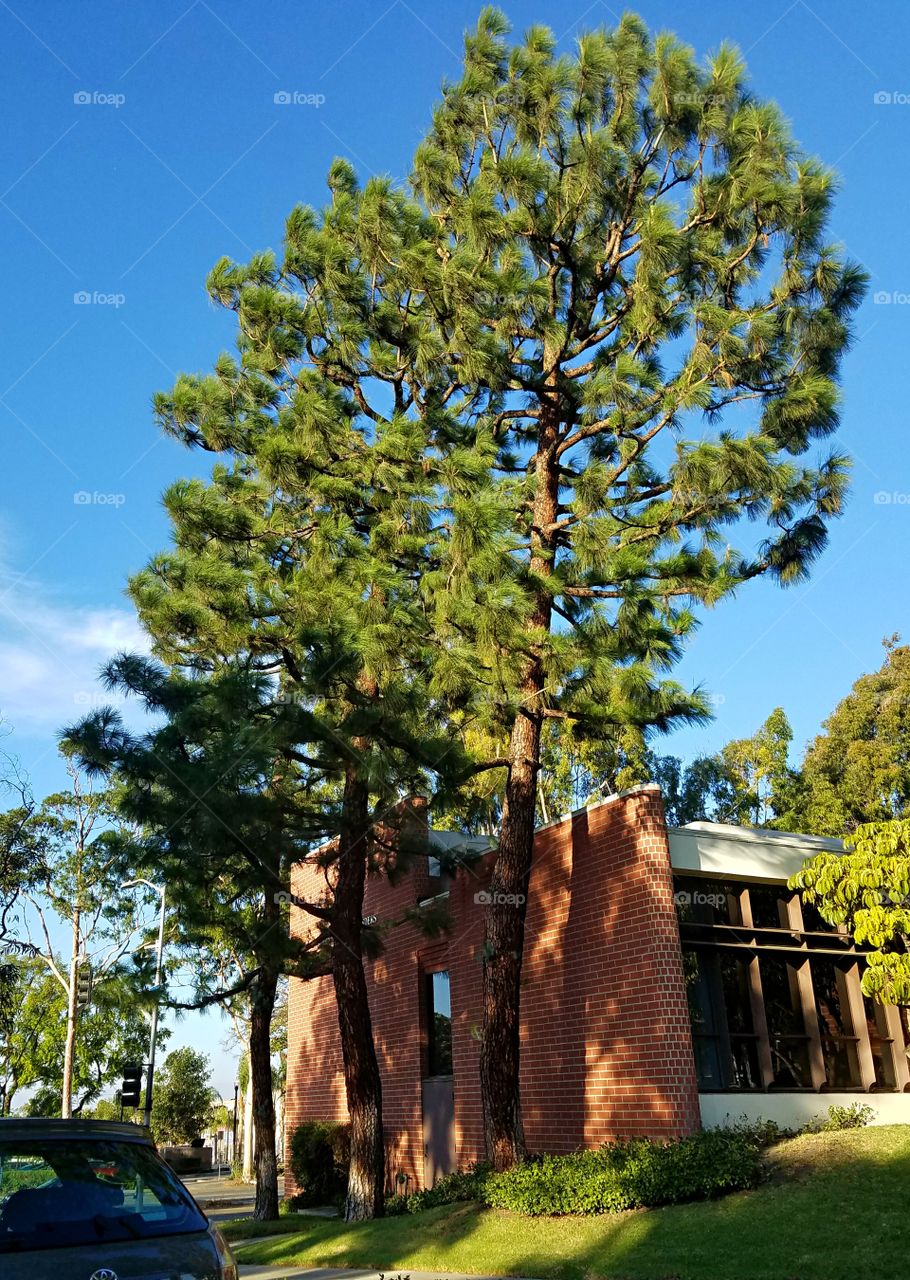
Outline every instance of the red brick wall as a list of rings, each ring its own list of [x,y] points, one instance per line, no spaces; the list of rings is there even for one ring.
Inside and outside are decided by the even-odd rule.
[[[658,789],[646,786],[591,807],[538,831],[529,897],[522,995],[522,1095],[527,1139],[531,1150],[566,1151],[629,1135],[676,1136],[699,1128],[699,1107],[665,826]],[[483,909],[474,898],[485,886],[489,867],[482,864],[455,876],[449,895],[451,931],[432,943],[407,924],[389,932],[383,956],[368,966],[375,1037],[382,1072],[390,1186],[398,1172],[408,1173],[410,1189],[422,1182],[421,1067],[424,1045],[421,1009],[422,974],[435,968],[449,969],[452,999],[456,1148],[460,1167],[483,1156],[483,1129],[478,1067]],[[289,1018],[288,1134],[303,1118],[344,1118],[335,1008],[329,979],[291,983]],[[386,920],[433,890],[423,869],[393,886],[381,875],[369,881],[366,911]],[[302,894],[312,872],[300,868],[295,891]]]

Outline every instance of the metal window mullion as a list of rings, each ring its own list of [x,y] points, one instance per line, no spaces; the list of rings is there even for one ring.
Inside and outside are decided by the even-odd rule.
[[[871,1091],[876,1085],[874,1056],[872,1052],[864,1003],[862,994],[858,963],[853,963],[846,971],[842,970],[852,1031],[857,1041],[856,1046],[861,1084],[864,1090]]]
[[[827,1077],[809,960],[807,954],[801,963],[795,963],[791,966],[794,970],[805,1030],[809,1040],[809,1057],[812,1086],[817,1093],[827,1084]],[[798,895],[794,894],[785,905],[787,923],[795,932],[802,933],[803,925],[801,906]]]
[[[757,1048],[759,1068],[762,1086],[766,1091],[773,1085],[774,1071],[758,956],[754,954],[748,963],[747,971],[751,1012],[754,1031],[757,1037]],[[753,928],[753,918],[748,887],[744,887],[739,897],[740,915],[745,928]]]
[[[910,1064],[907,1057],[904,1032],[900,1010],[895,1005],[884,1005],[883,1007],[887,1030],[892,1042],[890,1048],[895,1076],[895,1087],[898,1092],[902,1092],[910,1088]]]

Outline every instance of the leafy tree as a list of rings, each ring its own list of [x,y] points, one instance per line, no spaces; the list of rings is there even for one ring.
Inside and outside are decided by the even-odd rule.
[[[8,1029],[0,1033],[0,1086],[10,1112],[15,1095],[26,1089],[35,1090],[27,1103],[30,1115],[59,1116],[66,1059],[66,992],[43,959],[27,958],[15,961],[16,977],[14,991],[16,1014]],[[148,1025],[145,1011],[128,976],[110,977],[96,989],[91,1006],[82,1011],[71,1064],[72,1115],[85,1115],[106,1090],[118,1084],[124,1063],[144,1060],[148,1043]],[[168,1029],[159,1029],[159,1043],[167,1042]]]
[[[195,958],[193,998],[167,1002],[183,1008],[218,1004],[249,1016],[249,1050],[256,1143],[257,1216],[274,1218],[278,1213],[271,1028],[281,978],[350,971],[350,958],[337,962],[338,941],[348,927],[350,887],[340,886],[338,843],[325,845],[323,834],[343,817],[343,797],[326,792],[325,775],[300,749],[314,715],[296,700],[276,697],[272,677],[243,665],[222,664],[216,674],[188,677],[148,659],[125,656],[108,665],[107,678],[116,688],[137,694],[157,719],[156,727],[140,735],[126,732],[117,713],[105,709],[69,731],[68,741],[88,765],[114,778],[117,810],[133,829],[119,847],[117,865],[161,878],[181,905],[171,920],[169,949]],[[315,900],[293,899],[314,925],[305,936],[289,936],[287,928],[290,870],[309,859],[325,873]],[[402,826],[405,855],[409,846],[406,813],[383,815],[384,842],[393,846],[395,825]],[[379,871],[386,853],[371,841],[357,854]],[[345,1016],[357,1022],[359,992],[344,989]],[[370,1148],[366,1168],[370,1195],[375,1172]],[[358,1183],[355,1204],[374,1207]],[[362,917],[357,920],[357,955],[361,946]],[[338,759],[332,742],[326,759]],[[377,932],[370,927],[362,931],[372,940]],[[362,881],[355,896],[362,902]]]
[[[31,909],[22,913],[31,943],[33,916],[39,944],[32,946],[62,990],[65,998],[65,1031],[61,1089],[61,1114],[66,1119],[72,1114],[74,1073],[78,1049],[77,1038],[83,1012],[78,1001],[79,975],[91,974],[92,1001],[103,1001],[102,983],[126,983],[125,958],[142,944],[147,925],[142,913],[120,889],[122,877],[111,847],[112,825],[117,820],[108,795],[85,781],[73,761],[69,762],[71,789],[48,797],[29,820],[26,831],[41,855],[40,872],[35,872],[33,890],[24,896]],[[49,931],[49,915],[68,924],[70,936],[69,956],[61,962]],[[133,988],[133,999],[138,1000],[138,990]]]
[[[152,1128],[157,1141],[171,1143],[187,1143],[202,1135],[209,1124],[213,1107],[217,1099],[211,1083],[211,1070],[207,1056],[188,1047],[170,1052],[158,1078],[153,1101]]]
[[[862,981],[863,991],[880,1002],[910,1007],[910,819],[859,824],[845,839],[847,853],[823,852],[808,860],[800,872],[791,879],[789,887],[799,889],[804,899],[816,905],[824,919],[836,926],[846,925],[857,943],[872,947]]]
[[[17,971],[13,958],[29,952],[30,948],[12,932],[18,921],[17,910],[21,893],[29,889],[40,861],[40,852],[30,822],[35,807],[28,784],[15,760],[5,755],[0,755],[0,794],[14,797],[15,803],[0,815],[0,1037],[8,1033],[16,1012],[16,995]]]
[[[880,823],[910,816],[910,647],[900,645],[898,635],[885,640],[886,659],[878,671],[861,676],[824,722],[823,730],[807,748],[800,772],[800,784],[791,804],[790,820],[793,829],[838,837],[868,823]]]
[[[407,342],[395,342],[396,367],[425,386],[419,397],[439,439],[460,439],[489,464],[475,486],[450,498],[449,555],[439,577],[447,687],[473,683],[488,720],[509,738],[503,808],[486,930],[481,1068],[489,1156],[501,1168],[525,1154],[519,1099],[519,1010],[524,910],[530,868],[544,720],[570,718],[579,736],[600,737],[623,725],[665,727],[706,715],[706,702],[665,678],[695,622],[692,604],[713,604],[759,574],[787,583],[801,579],[825,544],[827,521],[840,511],[847,463],[838,453],[811,463],[800,456],[837,426],[837,367],[865,281],[824,239],[834,179],[817,161],[799,152],[778,109],[747,90],[742,60],[726,45],[703,67],[672,34],[650,37],[639,19],[626,15],[614,30],[586,33],[573,56],[557,55],[553,34],[538,26],[510,48],[505,18],[487,8],[466,43],[464,77],[446,88],[430,134],[416,154],[411,181],[434,234],[418,252],[384,244],[374,296],[406,274],[413,286]],[[328,350],[376,413],[369,358],[340,325]],[[768,525],[760,545],[742,529],[743,551],[730,545],[744,517]],[[315,302],[328,310],[338,293],[324,279]]]
[[[438,653],[424,569],[440,564],[446,536],[438,517],[442,494],[479,466],[472,448],[434,436],[417,384],[407,385],[394,351],[411,345],[410,281],[374,289],[390,253],[429,243],[420,209],[380,180],[358,193],[348,166],[336,162],[329,177],[333,203],[321,213],[296,209],[288,221],[284,262],[264,253],[243,268],[221,261],[209,277],[210,295],[237,314],[239,356],[221,356],[211,377],[183,377],[154,403],[163,428],[189,446],[221,455],[209,481],[179,482],[165,496],[175,544],[131,582],[131,593],[161,661],[177,679],[260,678],[254,723],[283,725],[283,743],[254,782],[265,804],[274,788],[311,845],[332,841],[330,903],[322,912],[324,949],[335,989],[352,1141],[347,1216],[354,1219],[382,1212],[385,1174],[380,1084],[363,969],[363,892],[367,870],[388,859],[388,835],[403,797],[434,792],[440,805],[455,776],[485,763],[467,760],[457,739],[445,731],[429,679]],[[159,696],[160,675],[135,667],[110,672],[113,681],[153,703]],[[385,384],[389,412],[374,411],[351,365],[367,349],[373,387]],[[253,1054],[253,1093],[264,1093],[256,1125],[268,1125],[264,1050]],[[263,854],[258,889],[269,898],[288,883]],[[175,735],[201,753],[200,735],[183,727]],[[254,889],[247,866],[238,892],[248,902]],[[249,727],[240,720],[234,741],[246,745]],[[186,883],[177,859],[170,863],[176,884]],[[302,857],[306,841],[300,836],[293,852]],[[230,811],[229,786],[218,789]],[[272,1147],[264,1131],[258,1148]]]
[[[650,755],[648,761],[648,779],[660,785],[668,826],[682,826],[695,821],[740,822],[743,800],[738,781],[720,753],[710,756],[701,756],[685,764],[677,757]]]

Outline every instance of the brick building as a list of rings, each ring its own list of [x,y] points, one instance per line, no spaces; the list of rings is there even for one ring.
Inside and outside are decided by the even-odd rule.
[[[667,830],[659,790],[649,784],[592,805],[538,829],[529,894],[522,999],[522,1104],[529,1149],[563,1153],[623,1136],[680,1136],[730,1115],[752,1114],[791,1123],[867,1093],[883,1119],[910,1121],[910,1083],[902,1022],[897,1010],[873,1008],[859,990],[862,956],[846,936],[802,915],[799,900],[784,884],[806,857],[834,841],[704,823]],[[389,1187],[412,1190],[484,1156],[478,1059],[484,899],[492,855],[479,855],[445,878],[431,850],[460,839],[448,833],[428,833],[428,852],[394,885],[384,875],[370,878],[364,912],[379,919],[399,919],[405,909],[445,895],[451,926],[443,937],[429,941],[408,923],[389,930],[382,956],[367,963],[374,1031],[382,1076]],[[303,1120],[347,1118],[331,978],[292,982],[289,1001],[288,1134]],[[319,871],[302,864],[292,877],[292,893],[311,897]],[[294,907],[291,928],[305,931],[309,919]]]

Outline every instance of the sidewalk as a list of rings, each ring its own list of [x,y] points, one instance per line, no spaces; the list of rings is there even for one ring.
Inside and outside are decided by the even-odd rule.
[[[216,1224],[223,1221],[251,1216],[255,1206],[255,1185],[235,1182],[228,1177],[213,1172],[184,1176],[181,1180],[208,1218]],[[283,1197],[283,1177],[278,1178],[279,1198]]]

